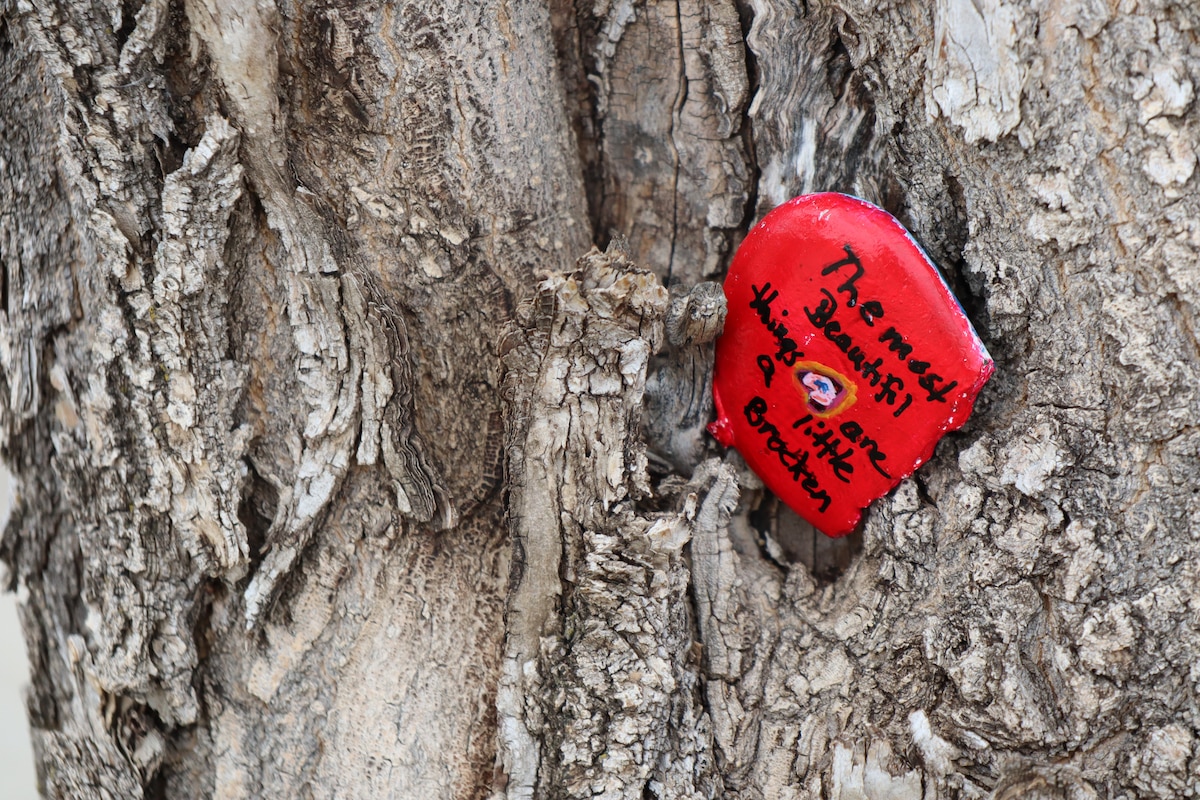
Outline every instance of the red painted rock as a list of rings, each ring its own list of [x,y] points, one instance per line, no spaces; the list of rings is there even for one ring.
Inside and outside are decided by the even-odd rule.
[[[768,488],[813,525],[830,536],[846,535],[858,524],[863,509],[896,486],[929,458],[944,433],[961,427],[972,412],[975,399],[995,368],[990,356],[933,264],[895,218],[865,201],[833,192],[798,197],[773,210],[749,233],[736,254],[724,285],[729,308],[723,335],[717,340],[714,391],[717,419],[708,429],[725,446],[735,446]]]

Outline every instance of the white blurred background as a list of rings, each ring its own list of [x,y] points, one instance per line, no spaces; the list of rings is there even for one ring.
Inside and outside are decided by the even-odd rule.
[[[16,597],[12,594],[0,594],[0,797],[4,800],[33,800],[38,797],[28,723],[22,694],[29,682],[28,662],[16,610]],[[10,473],[0,464],[0,529],[7,523],[12,503],[12,483]]]

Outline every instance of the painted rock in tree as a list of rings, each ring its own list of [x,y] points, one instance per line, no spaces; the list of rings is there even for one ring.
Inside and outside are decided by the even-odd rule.
[[[737,252],[724,285],[729,309],[723,335],[717,340],[714,391],[717,419],[708,429],[724,446],[735,446],[766,486],[815,527],[830,536],[846,535],[857,526],[863,509],[896,486],[929,458],[944,433],[961,427],[972,412],[975,398],[994,370],[992,360],[934,265],[896,219],[866,201],[833,192],[798,197],[773,210],[749,233]]]

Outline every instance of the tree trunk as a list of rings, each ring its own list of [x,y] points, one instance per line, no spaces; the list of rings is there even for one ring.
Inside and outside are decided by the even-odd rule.
[[[1199,784],[1200,526],[1200,360],[1195,330],[1200,284],[1200,198],[1195,185],[1200,18],[1191,4],[1149,0],[1020,5],[999,0],[792,3],[787,0],[319,3],[261,0],[3,0],[0,22],[0,220],[4,453],[18,481],[18,503],[0,550],[18,592],[34,675],[28,703],[42,788],[47,797],[865,798],[1182,797]],[[792,195],[821,189],[852,192],[894,212],[940,265],[998,364],[969,424],[869,513],[861,535],[830,545],[779,505],[737,458],[709,440],[711,344],[722,310],[712,289],[751,223]]]

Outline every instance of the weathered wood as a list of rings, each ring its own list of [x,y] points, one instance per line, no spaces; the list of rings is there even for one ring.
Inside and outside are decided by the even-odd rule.
[[[0,389],[3,452],[18,481],[18,502],[0,552],[26,599],[21,612],[34,670],[29,706],[43,790],[49,797],[743,797],[748,798],[1181,797],[1200,782],[1196,544],[1200,354],[1194,334],[1200,276],[1196,158],[1200,18],[1184,3],[835,2],[349,3],[13,1],[0,4]],[[711,288],[753,219],[800,191],[851,191],[898,214],[945,272],[998,364],[971,424],[944,440],[932,461],[869,512],[858,551],[814,538],[706,437],[712,323],[721,316]]]
[[[612,236],[626,237],[632,258],[656,272],[667,284],[680,283],[686,287],[720,275],[744,229],[753,182],[743,123],[749,85],[737,7],[731,0],[667,3],[625,0],[576,5],[578,12],[560,11],[559,40],[574,39],[567,52],[580,60],[564,69],[576,96],[576,114],[587,116],[575,124],[584,142],[585,168],[592,182],[589,193],[597,237],[606,243]]]
[[[720,286],[713,282],[701,282],[686,292],[676,291],[665,319],[667,346],[651,363],[651,374],[646,386],[644,433],[648,446],[648,454],[659,470],[689,475],[706,454],[716,453],[717,448],[705,429],[713,417],[712,381],[713,377],[713,343],[722,330],[726,312],[725,300]]]

